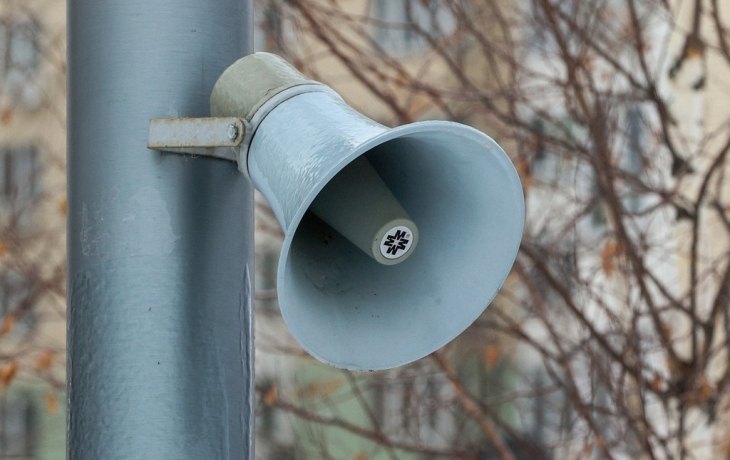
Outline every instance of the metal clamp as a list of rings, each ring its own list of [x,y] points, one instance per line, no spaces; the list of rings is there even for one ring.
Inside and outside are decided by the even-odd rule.
[[[206,156],[232,161],[238,163],[241,145],[246,137],[250,137],[251,131],[250,125],[245,119],[234,117],[211,117],[207,118],[158,118],[150,120],[147,148],[176,153]]]
[[[286,89],[272,96],[261,105],[253,115],[250,122],[243,118],[233,117],[185,118],[158,118],[150,120],[147,148],[175,153],[205,156],[236,162],[240,171],[249,179],[248,162],[249,149],[254,134],[259,125],[270,112],[284,101],[301,94],[313,92],[323,92],[341,98],[336,92],[321,83],[297,85]]]

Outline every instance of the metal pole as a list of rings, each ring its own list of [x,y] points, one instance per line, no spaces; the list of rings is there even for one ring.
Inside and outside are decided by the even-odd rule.
[[[240,0],[69,0],[68,18],[69,108],[68,177],[69,211],[68,240],[68,432],[67,455],[68,459],[253,459],[253,342],[251,300],[253,221],[252,188],[231,162],[161,153],[145,148],[149,122],[154,117],[209,116],[209,95],[216,80],[228,65],[252,50],[251,1]]]

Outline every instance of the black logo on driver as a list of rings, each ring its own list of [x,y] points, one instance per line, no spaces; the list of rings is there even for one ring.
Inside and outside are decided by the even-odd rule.
[[[406,231],[396,230],[395,234],[391,234],[387,235],[386,240],[383,244],[388,247],[386,254],[397,255],[399,250],[405,250],[406,246],[409,242],[410,235]]]

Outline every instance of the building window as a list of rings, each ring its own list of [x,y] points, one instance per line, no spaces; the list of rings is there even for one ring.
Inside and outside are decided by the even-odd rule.
[[[547,159],[547,154],[544,136],[545,136],[545,123],[541,118],[537,118],[532,121],[532,126],[534,130],[533,138],[534,148],[534,161],[537,162]]]
[[[277,429],[276,418],[276,414],[273,407],[265,401],[261,401],[258,405],[259,409],[257,420],[259,431],[261,435],[267,438],[273,438],[276,434]],[[274,386],[272,382],[267,381],[262,384],[264,399],[271,391],[275,391]]]
[[[552,295],[556,290],[559,287],[570,293],[574,291],[578,270],[578,259],[575,248],[565,242],[561,242],[550,246],[548,241],[543,241],[538,243],[540,248],[541,260],[545,261],[545,267],[551,276],[560,286],[553,286],[544,272],[535,266],[532,271],[532,278],[534,286],[537,291],[546,295]],[[484,398],[488,395],[482,395]]]
[[[281,50],[282,46],[282,29],[281,6],[278,2],[272,2],[274,1],[268,3],[264,12],[262,27],[266,36],[265,46],[268,51],[274,51]]]
[[[37,70],[39,63],[39,48],[38,43],[39,29],[38,22],[29,19],[16,22],[8,28],[9,36],[6,59],[7,64],[9,69],[16,69],[24,73],[32,73]]]
[[[285,31],[284,8],[282,0],[265,0],[256,4],[255,15],[255,23],[254,44],[256,51],[261,51],[272,52],[282,54],[285,49]]]
[[[266,248],[257,256],[257,272],[255,280],[257,295],[256,306],[263,311],[270,312],[276,310],[277,304],[276,286],[278,255],[276,250],[272,248]]]
[[[7,72],[10,66],[8,53],[10,41],[10,33],[11,27],[4,21],[0,21],[0,55],[3,59],[0,59],[0,81],[5,81]]]
[[[372,380],[370,386],[370,405],[372,412],[382,431],[391,432],[395,439],[428,439],[439,433],[443,436],[450,428],[445,417],[447,406],[444,401],[448,400],[442,375],[428,374],[416,376],[408,376],[393,374],[392,378]]]
[[[446,6],[435,0],[374,0],[372,4],[371,16],[374,20],[373,38],[378,47],[390,53],[407,53],[417,51],[423,48],[427,43],[423,35],[433,36],[437,38],[452,32],[455,28],[455,19]]]
[[[386,396],[383,382],[373,380],[370,387],[371,399],[370,405],[374,416],[381,428],[385,425],[386,421],[385,419],[386,413]]]
[[[645,128],[643,117],[641,111],[636,107],[632,107],[627,111],[626,118],[626,144],[627,142],[626,154],[622,162],[622,169],[627,176],[634,181],[639,179],[639,176],[644,169],[643,146],[643,140]],[[640,193],[635,186],[628,184],[628,196],[625,203],[627,210],[634,212],[638,211],[640,207]]]
[[[0,78],[6,80],[15,72],[23,74],[30,74],[37,70],[39,63],[38,41],[39,27],[36,21],[30,19],[26,19],[15,21],[0,18],[0,55],[2,58],[0,61]]]
[[[593,170],[591,177],[590,191],[592,199],[592,206],[590,213],[591,224],[595,227],[602,228],[607,224],[608,220],[606,206],[600,188],[599,179],[596,172]]]
[[[21,336],[28,336],[32,331],[35,324],[31,301],[32,303],[32,282],[26,277],[16,272],[10,271],[0,273],[0,324],[4,323],[9,315],[13,315],[13,324],[12,333]]]
[[[0,459],[13,458],[24,459],[33,457],[34,412],[32,403],[28,396],[23,396],[19,398],[12,398],[0,397]]]
[[[39,87],[35,78],[40,64],[39,40],[40,34],[40,27],[38,22],[31,18],[26,18],[13,20],[7,19],[0,19],[0,54],[2,58],[0,64],[0,79],[4,90],[11,98],[12,102],[27,108],[36,108],[42,100],[43,94]]]
[[[15,209],[22,209],[26,206],[32,204],[39,194],[39,180],[38,153],[35,147],[15,147],[0,151],[0,203]]]
[[[433,432],[437,433],[439,428],[439,413],[442,408],[441,400],[443,391],[443,382],[434,375],[426,380],[425,397],[425,416],[427,427]]]
[[[572,155],[563,151],[561,143],[569,145],[574,144],[584,137],[576,123],[568,116],[558,116],[551,118],[534,117],[530,122],[531,128],[527,134],[525,144],[529,150],[530,159],[528,172],[535,178],[538,184],[561,188],[571,187],[575,180],[576,168],[576,162],[572,160]]]
[[[626,110],[623,119],[619,119],[624,127],[623,134],[623,144],[618,143],[617,149],[620,155],[618,168],[625,177],[625,186],[622,190],[622,196],[621,201],[624,208],[630,212],[638,212],[641,206],[641,192],[633,183],[640,180],[640,176],[645,168],[643,151],[644,147],[645,121],[639,108],[633,107]],[[591,210],[591,222],[594,227],[605,227],[609,220],[607,205],[602,196],[597,171],[591,171],[591,194],[593,206]]]

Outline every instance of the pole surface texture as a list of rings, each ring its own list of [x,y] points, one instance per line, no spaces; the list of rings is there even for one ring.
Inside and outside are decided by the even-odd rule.
[[[253,341],[251,295],[253,240],[253,192],[233,162],[160,153],[146,148],[149,119],[159,117],[209,117],[209,98],[213,85],[227,66],[252,50],[252,14],[249,0],[69,0],[69,110],[68,177],[69,209],[68,242],[68,427],[67,458],[75,460],[158,459],[253,459]]]

